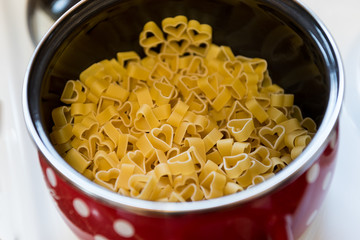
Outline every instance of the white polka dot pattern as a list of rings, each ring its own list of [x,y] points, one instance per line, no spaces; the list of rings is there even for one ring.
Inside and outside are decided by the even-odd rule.
[[[51,168],[47,168],[46,171],[46,176],[48,181],[52,187],[56,187],[57,186],[57,182],[56,177],[54,172]]]
[[[336,131],[331,135],[330,143],[329,143],[331,148],[334,149],[336,145],[337,138],[337,134]]]
[[[78,198],[75,198],[73,201],[73,206],[76,212],[81,216],[85,218],[85,217],[89,217],[90,213],[89,207],[87,205],[84,201]]]
[[[323,190],[327,190],[330,184],[332,176],[332,172],[328,172],[323,182],[323,187],[322,185]]]
[[[132,224],[125,220],[116,220],[113,225],[113,227],[116,233],[122,237],[128,238],[132,237],[135,233],[134,226],[133,228]]]
[[[318,213],[318,210],[315,210],[310,216],[307,221],[306,223],[308,227],[313,221],[314,221]]]
[[[109,240],[107,238],[101,235],[95,235],[94,238],[94,240]]]
[[[320,171],[320,167],[318,163],[317,163],[311,167],[308,171],[306,175],[306,179],[308,183],[314,183],[317,179],[319,177]]]

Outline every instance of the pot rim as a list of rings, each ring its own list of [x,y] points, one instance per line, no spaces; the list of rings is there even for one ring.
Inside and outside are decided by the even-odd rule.
[[[334,58],[333,60],[338,67],[337,76],[330,76],[330,86],[329,99],[325,114],[318,130],[313,139],[303,152],[294,161],[281,171],[265,181],[249,189],[233,194],[214,199],[191,202],[176,203],[170,202],[157,202],[127,197],[111,191],[89,180],[75,170],[63,160],[61,156],[57,154],[53,146],[49,146],[43,141],[31,116],[28,99],[28,86],[32,71],[37,68],[35,64],[39,51],[52,33],[73,11],[90,1],[82,0],[60,17],[48,31],[36,48],[28,66],[23,87],[23,113],[28,131],[39,151],[58,175],[69,184],[83,193],[100,202],[116,207],[145,214],[148,213],[171,214],[183,214],[191,212],[208,211],[212,211],[221,208],[247,203],[253,200],[264,196],[283,186],[305,172],[316,160],[321,155],[331,138],[331,135],[337,123],[341,109],[344,93],[344,72],[340,54],[335,42],[331,35],[319,18],[308,8],[300,1],[290,1],[302,10],[322,31],[323,36],[329,44]]]

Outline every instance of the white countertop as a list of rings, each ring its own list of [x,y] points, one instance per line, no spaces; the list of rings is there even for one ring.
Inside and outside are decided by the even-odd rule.
[[[65,239],[70,240],[76,238],[62,220],[48,194],[41,173],[36,154],[36,149],[29,137],[23,120],[21,104],[22,84],[28,62],[34,49],[28,34],[26,22],[26,0],[16,0],[12,1],[0,0],[0,240],[56,240]],[[344,62],[346,78],[346,88],[344,104],[340,119],[340,146],[336,169],[331,186],[323,207],[311,228],[306,235],[306,239],[346,240],[359,239],[360,229],[360,158],[360,129],[357,124],[360,120],[360,51],[360,1],[356,0],[302,0],[322,21],[330,31],[338,45]]]

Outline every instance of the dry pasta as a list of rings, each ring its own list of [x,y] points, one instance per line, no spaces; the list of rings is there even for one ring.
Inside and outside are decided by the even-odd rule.
[[[310,118],[303,118],[300,108],[294,105],[294,94],[285,94],[281,87],[272,83],[265,60],[235,55],[229,46],[218,46],[212,42],[212,27],[194,20],[189,20],[184,16],[163,19],[160,27],[153,21],[146,23],[139,37],[139,42],[146,55],[141,58],[135,51],[117,52],[116,59],[106,60],[93,64],[81,73],[78,80],[69,80],[66,84],[60,99],[65,104],[51,111],[54,124],[50,137],[56,149],[72,167],[94,182],[122,195],[152,201],[195,201],[215,198],[242,191],[266,180],[285,167],[305,149],[316,131],[316,123]]]

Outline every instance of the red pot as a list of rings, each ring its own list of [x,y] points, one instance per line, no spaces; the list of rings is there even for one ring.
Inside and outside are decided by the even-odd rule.
[[[338,119],[344,91],[343,71],[339,54],[331,37],[322,24],[304,7],[296,1],[252,0],[195,1],[135,0],[94,0],[81,2],[61,17],[50,30],[37,48],[30,63],[24,85],[24,114],[28,129],[39,151],[40,162],[48,188],[66,222],[81,239],[281,239],[298,239],[316,216],[325,196],[334,171],[338,140]],[[304,152],[287,167],[268,180],[242,192],[219,198],[195,202],[177,203],[152,202],[125,197],[109,191],[88,180],[68,165],[58,154],[50,142],[49,135],[52,126],[51,109],[58,105],[61,92],[66,81],[77,77],[82,69],[105,58],[112,58],[116,52],[128,50],[139,50],[137,39],[143,25],[150,20],[157,22],[166,17],[181,14],[213,26],[214,43],[229,45],[236,53],[251,57],[261,57],[267,60],[273,81],[295,95],[296,104],[300,106],[304,115],[314,118],[319,126],[318,131]]]

